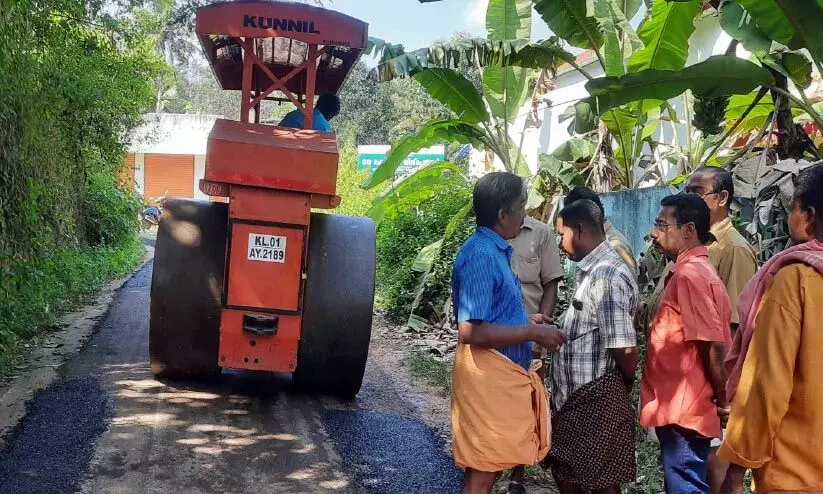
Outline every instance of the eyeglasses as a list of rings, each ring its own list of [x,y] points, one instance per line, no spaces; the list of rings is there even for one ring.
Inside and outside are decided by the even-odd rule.
[[[654,229],[665,232],[669,230],[670,228],[680,226],[679,224],[669,224],[665,222],[661,221],[655,221],[653,224],[653,229]]]
[[[705,198],[707,196],[718,194],[720,193],[716,191],[707,193],[702,193],[695,191],[687,189],[682,190],[679,194],[692,194],[700,196],[701,198]]]

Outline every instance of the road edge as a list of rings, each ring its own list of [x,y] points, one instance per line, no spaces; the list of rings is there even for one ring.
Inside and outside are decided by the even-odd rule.
[[[9,433],[26,414],[27,405],[36,392],[47,387],[58,378],[60,368],[79,353],[96,330],[110,309],[118,293],[126,283],[148,264],[154,257],[154,247],[146,244],[144,258],[130,273],[109,283],[94,294],[92,301],[76,310],[65,314],[59,318],[59,325],[62,329],[35,339],[37,346],[23,357],[21,366],[26,366],[18,374],[0,384],[0,450],[4,447]]]

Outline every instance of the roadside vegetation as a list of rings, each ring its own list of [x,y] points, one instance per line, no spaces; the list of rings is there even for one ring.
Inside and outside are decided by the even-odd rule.
[[[126,17],[116,18],[104,13],[103,2],[22,0],[3,3],[0,13],[0,101],[0,311],[0,376],[12,370],[14,359],[27,340],[55,324],[60,313],[73,307],[84,295],[129,271],[142,259],[143,247],[137,235],[141,203],[129,186],[118,183],[117,177],[125,156],[125,145],[129,132],[139,123],[141,114],[151,107],[153,95],[152,79],[167,68],[154,51],[154,40],[138,9]]]
[[[60,251],[49,257],[16,264],[9,268],[13,274],[5,280],[3,291],[4,298],[0,304],[0,320],[3,324],[0,336],[5,343],[0,346],[0,376],[10,373],[14,367],[14,358],[27,340],[44,330],[59,329],[57,321],[60,314],[83,302],[88,294],[103,287],[108,281],[121,277],[133,269],[143,258],[144,250],[143,243],[135,234],[114,246],[101,245],[84,249],[80,248]],[[11,289],[6,285],[15,285]]]
[[[440,389],[447,394],[451,389],[451,364],[435,360],[432,355],[422,351],[413,351],[405,358],[405,363],[413,377],[421,380],[429,385]]]

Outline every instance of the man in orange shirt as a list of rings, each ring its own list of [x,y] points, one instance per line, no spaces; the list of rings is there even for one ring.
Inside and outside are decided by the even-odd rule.
[[[710,440],[721,436],[721,427],[715,403],[725,404],[725,378],[723,363],[727,345],[731,343],[730,323],[731,305],[724,286],[710,260],[705,245],[711,240],[709,208],[699,195],[680,194],[664,198],[661,202],[662,208],[654,223],[651,236],[656,245],[674,264],[666,278],[661,298],[651,322],[641,389],[641,425],[655,428],[661,447],[666,492],[672,494],[708,493],[707,475]]]

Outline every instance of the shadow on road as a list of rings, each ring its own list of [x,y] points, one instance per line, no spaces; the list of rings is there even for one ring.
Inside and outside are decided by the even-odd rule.
[[[122,288],[109,312],[80,354],[60,369],[60,379],[34,396],[25,418],[11,434],[0,459],[0,493],[110,492],[251,493],[367,492],[372,493],[424,492],[458,492],[459,474],[432,431],[417,418],[403,390],[393,388],[382,369],[370,364],[360,401],[351,401],[289,393],[289,376],[230,370],[213,382],[159,380],[150,374],[148,359],[148,319],[151,264],[147,265]]]
[[[210,382],[155,380],[144,363],[106,365],[102,370],[106,380],[111,382],[117,406],[117,413],[100,445],[100,454],[90,471],[95,480],[86,487],[88,492],[104,492],[114,486],[125,487],[143,484],[148,489],[157,486],[189,492],[251,492],[263,487],[269,492],[326,492],[338,490],[350,492],[350,482],[327,452],[334,448],[317,428],[322,412],[322,403],[287,393],[289,381],[282,376],[230,371],[220,379]],[[175,465],[173,473],[168,465]]]

